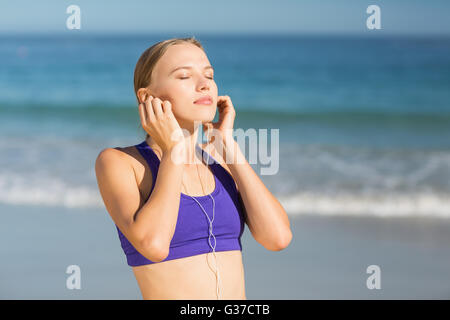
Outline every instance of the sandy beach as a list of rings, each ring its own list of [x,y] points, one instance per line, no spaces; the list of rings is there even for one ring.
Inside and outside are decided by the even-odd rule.
[[[242,237],[247,299],[450,299],[450,220],[434,218],[391,218],[302,215],[290,218],[294,238],[288,248],[279,252],[268,251],[253,239],[247,226]],[[0,227],[1,240],[4,245],[0,246],[2,260],[0,276],[0,299],[142,299],[131,269],[127,265],[112,221],[104,210],[69,209],[65,208],[0,205],[3,221]],[[70,265],[78,265],[81,269],[81,290],[66,289],[66,268]],[[378,265],[381,270],[381,289],[368,290],[366,286],[366,268],[370,265]]]

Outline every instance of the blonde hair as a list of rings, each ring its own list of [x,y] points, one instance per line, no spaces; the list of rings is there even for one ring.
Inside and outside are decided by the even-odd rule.
[[[204,49],[200,42],[192,36],[187,38],[174,38],[158,42],[145,50],[139,58],[135,67],[134,74],[134,89],[137,100],[137,103],[140,103],[139,98],[137,92],[140,88],[145,88],[150,85],[151,77],[154,68],[156,64],[159,60],[164,54],[170,46],[178,44],[186,43],[190,43],[195,45],[203,50]],[[146,139],[150,136],[147,132]]]

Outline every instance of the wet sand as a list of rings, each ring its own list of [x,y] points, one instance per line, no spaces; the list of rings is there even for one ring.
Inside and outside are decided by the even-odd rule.
[[[450,220],[433,218],[392,218],[303,215],[290,218],[294,238],[287,249],[277,252],[269,251],[255,241],[246,226],[242,239],[247,299],[450,299]],[[126,263],[113,222],[103,209],[73,209],[48,207],[0,205],[0,210],[3,220],[0,226],[1,242],[0,299],[141,299],[139,289],[131,269]],[[81,290],[66,289],[66,268],[70,265],[78,265],[81,269]],[[366,280],[371,275],[365,272],[369,265],[378,265],[381,271],[381,289],[368,290]]]

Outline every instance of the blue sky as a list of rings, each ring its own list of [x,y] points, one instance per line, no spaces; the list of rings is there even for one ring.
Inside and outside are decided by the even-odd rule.
[[[441,34],[450,35],[450,1],[438,0],[423,1],[413,0],[375,0],[371,1],[355,0],[223,0],[162,0],[158,1],[144,0],[121,1],[117,0],[74,0],[70,1],[56,0],[10,0],[2,0],[0,6],[0,33],[8,34],[19,32],[45,33],[50,32],[66,32],[67,7],[73,3],[81,7],[81,30],[75,32],[90,33],[117,33],[121,32],[164,33],[258,33],[262,34],[273,33],[320,33],[359,34],[373,32],[388,34]],[[382,30],[367,30],[365,22],[368,16],[365,9],[372,4],[380,5]]]

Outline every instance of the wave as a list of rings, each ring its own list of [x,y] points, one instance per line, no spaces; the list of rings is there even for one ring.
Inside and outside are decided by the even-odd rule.
[[[437,193],[420,191],[421,192],[398,193],[394,194],[390,193],[365,195],[345,193],[333,195],[320,194],[309,192],[303,192],[288,196],[280,196],[278,199],[288,213],[292,215],[311,214],[331,215],[336,216],[342,215],[349,216],[375,216],[387,218],[392,217],[410,217],[414,216],[429,217],[450,218],[450,199],[448,194],[441,194]]]
[[[47,178],[39,183],[28,181],[25,177],[6,175],[0,176],[0,202],[7,204],[16,205],[49,206],[72,208],[98,208],[104,205],[97,189],[89,186],[72,186],[64,182],[64,180],[56,178]]]
[[[415,216],[441,218],[450,218],[450,198],[447,194],[435,192],[419,191],[406,192],[402,193],[382,192],[367,194],[344,192],[331,194],[307,191],[288,195],[275,195],[290,216],[296,216],[304,214],[310,214],[340,216],[375,216],[384,218],[395,217],[410,217]],[[97,187],[88,185],[72,186],[57,178],[49,179],[35,183],[31,183],[22,177],[0,176],[0,203],[15,205],[46,206],[85,209],[104,209],[104,205]]]

